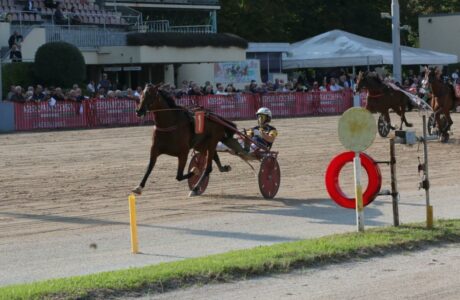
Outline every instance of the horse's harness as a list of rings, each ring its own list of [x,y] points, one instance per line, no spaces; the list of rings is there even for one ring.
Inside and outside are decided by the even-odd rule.
[[[379,98],[385,95],[384,94],[383,92],[379,94],[371,94],[371,93],[368,89],[368,93],[367,97],[370,98]]]

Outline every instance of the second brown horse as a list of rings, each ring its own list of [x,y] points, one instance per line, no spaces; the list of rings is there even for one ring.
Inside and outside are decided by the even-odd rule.
[[[409,97],[401,91],[394,89],[382,81],[376,72],[359,72],[357,79],[357,85],[356,90],[359,91],[366,88],[368,92],[366,109],[373,113],[379,113],[383,115],[385,120],[388,124],[391,124],[389,113],[389,109],[393,109],[401,118],[400,130],[402,129],[403,123],[408,127],[412,127],[412,124],[408,122],[405,116],[406,107],[407,107],[410,101]],[[395,129],[392,125],[391,129]]]

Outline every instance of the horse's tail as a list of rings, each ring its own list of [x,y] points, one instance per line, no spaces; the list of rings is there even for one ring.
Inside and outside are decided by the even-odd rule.
[[[448,84],[449,88],[449,93],[450,91],[452,101],[451,105],[450,110],[455,110],[458,102],[460,102],[460,97],[457,96],[455,88],[453,84]]]

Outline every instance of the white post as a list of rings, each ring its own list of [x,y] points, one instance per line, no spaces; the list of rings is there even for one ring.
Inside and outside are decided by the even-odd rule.
[[[361,167],[360,152],[355,152],[354,165],[354,180],[355,188],[356,210],[356,214],[357,228],[359,232],[363,232],[364,230],[364,224],[363,201],[362,195],[361,176]]]
[[[392,0],[391,8],[392,14],[392,33],[393,55],[393,79],[397,82],[401,83],[402,78],[401,73],[401,58],[400,35],[400,15],[399,4],[398,0]]]

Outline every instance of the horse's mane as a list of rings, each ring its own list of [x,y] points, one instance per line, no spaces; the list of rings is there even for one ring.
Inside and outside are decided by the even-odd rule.
[[[158,91],[161,97],[166,101],[167,105],[171,108],[176,108],[181,107],[177,105],[171,93],[165,90],[161,89],[158,90]]]

